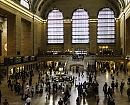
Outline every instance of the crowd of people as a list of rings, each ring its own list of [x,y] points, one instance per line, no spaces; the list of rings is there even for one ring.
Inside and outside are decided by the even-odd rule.
[[[72,81],[62,81],[64,82],[57,81],[53,81],[53,78],[52,73],[45,72],[43,75],[40,70],[36,72],[38,72],[38,77],[34,87],[34,83],[32,83],[34,74],[33,71],[22,73],[19,78],[19,76],[15,76],[15,78],[13,79],[9,78],[7,82],[8,84],[8,88],[10,88],[10,90],[15,92],[16,94],[21,95],[21,100],[25,101],[27,105],[30,105],[35,94],[42,94],[45,88],[46,100],[50,100],[49,99],[50,94],[53,94],[54,96],[60,92],[62,95],[57,104],[60,105],[66,105],[69,103],[69,99],[71,95],[71,92],[70,92],[73,85],[77,90],[78,91],[78,95],[75,101],[77,105],[80,105],[80,102],[82,98],[84,99],[88,98],[93,97],[95,98],[96,104],[98,104],[100,100],[99,89],[99,84],[96,78],[97,76],[97,72],[92,72],[90,71],[85,74],[84,72],[85,71],[76,70],[76,74],[78,75],[74,76],[72,74]],[[109,85],[108,83],[104,81],[103,90],[105,98],[107,98],[107,105],[115,105],[115,100],[113,96],[115,94],[115,89],[117,89],[119,88],[121,94],[123,94],[124,85],[126,81],[125,82],[123,78],[119,83],[118,79],[115,80],[113,77],[114,75],[118,76],[117,73],[117,71],[111,73],[111,70],[109,74],[110,74],[112,82]],[[79,78],[83,78],[84,76],[84,75],[88,75],[85,77],[87,77],[85,81],[79,82],[78,81]],[[129,101],[130,101],[130,88],[128,88],[127,91],[127,93]],[[130,76],[127,83],[129,84],[130,82]],[[0,98],[2,95],[1,90],[0,92]],[[73,73],[75,72],[73,69]],[[106,72],[106,70],[103,71]],[[0,101],[1,103],[1,97]],[[8,99],[4,100],[7,101],[7,100]],[[9,105],[9,104],[10,103],[6,104]],[[101,72],[102,74],[102,71]],[[119,71],[118,72],[119,74]]]

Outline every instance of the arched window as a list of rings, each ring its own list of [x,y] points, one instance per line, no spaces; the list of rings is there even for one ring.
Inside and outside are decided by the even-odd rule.
[[[72,19],[72,43],[89,43],[89,23],[88,18],[89,18],[88,14],[85,10],[80,8],[81,9],[77,9],[77,10],[73,12]]]
[[[127,6],[130,2],[130,0],[125,0]]]
[[[52,44],[50,43],[63,43],[64,41],[64,39],[63,32],[64,34],[63,29],[63,16],[61,12],[57,9],[53,9],[55,10],[50,11],[48,15],[48,21],[47,19],[48,24],[48,28],[47,26],[48,30],[47,28],[48,34],[47,38],[48,42],[48,43]]]
[[[115,43],[115,19],[114,12],[109,8],[103,8],[103,9],[99,11],[98,18],[98,24],[97,39],[97,43],[105,43],[108,44],[106,43],[110,44],[108,43],[112,44]]]
[[[22,5],[28,9],[29,9],[29,0],[21,0],[20,3]]]

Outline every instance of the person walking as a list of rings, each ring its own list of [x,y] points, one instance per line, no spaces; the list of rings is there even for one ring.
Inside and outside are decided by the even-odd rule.
[[[3,105],[9,105],[9,103],[6,98],[5,101],[4,100]]]
[[[60,98],[58,102],[58,105],[63,105],[63,100]]]
[[[27,99],[29,92],[27,88],[24,90],[25,99]]]
[[[33,98],[34,92],[34,87],[32,85],[31,90],[31,94]]]
[[[7,80],[8,86],[9,88],[11,85],[11,79],[9,78],[8,82]]]
[[[115,84],[116,90],[118,87],[118,81],[117,79]]]
[[[125,83],[123,78],[121,81],[121,87],[123,88]]]
[[[127,91],[128,100],[130,101],[130,88],[128,88]]]
[[[120,88],[120,92],[122,95],[123,91],[123,86],[121,84]]]
[[[32,100],[28,95],[28,98],[26,100],[27,105],[31,105]]]
[[[78,96],[76,100],[76,105],[80,105],[79,98]]]
[[[98,105],[100,99],[98,94],[96,94],[96,99],[97,105]]]
[[[107,89],[108,85],[106,81],[103,87],[104,95],[107,96]]]
[[[111,84],[111,86],[114,93],[114,90],[115,84],[113,80]]]
[[[67,101],[68,99],[66,95],[63,97],[63,99],[64,105],[67,105]]]

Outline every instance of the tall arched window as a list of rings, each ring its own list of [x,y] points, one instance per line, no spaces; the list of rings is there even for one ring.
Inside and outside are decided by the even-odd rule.
[[[102,43],[111,44],[115,43],[115,19],[114,12],[109,8],[103,8],[103,9],[99,11],[98,18],[98,24],[97,39],[97,43]]]
[[[29,0],[20,0],[20,4],[27,8],[28,10],[29,8]]]
[[[48,43],[51,43],[49,44],[54,43],[63,43],[64,42],[64,38],[63,33],[64,33],[63,28],[63,17],[62,12],[61,12],[57,9],[53,9],[55,10],[50,11],[48,15],[48,22],[47,20],[48,24],[48,28],[47,26],[48,30],[47,29],[48,33],[48,36],[47,37]]]
[[[130,0],[125,0],[126,5],[128,5],[130,2]]]
[[[88,18],[89,18],[88,14],[84,9],[80,8],[81,9],[77,9],[77,10],[73,12],[72,19],[72,43],[89,43],[89,23]]]

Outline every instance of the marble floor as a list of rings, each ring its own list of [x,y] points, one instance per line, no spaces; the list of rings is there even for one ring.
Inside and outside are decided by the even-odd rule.
[[[115,100],[116,105],[130,105],[130,102],[128,100],[126,90],[127,92],[128,87],[130,87],[130,85],[127,84],[127,79],[130,74],[129,72],[125,76],[123,72],[119,72],[119,75],[117,76],[115,76],[115,80],[117,79],[119,83],[119,87],[120,86],[120,82],[123,78],[125,82],[125,84],[122,96],[120,93],[119,88],[115,90],[114,96],[113,96]],[[9,87],[8,89],[7,83],[7,79],[5,78],[0,86],[0,90],[2,91],[2,103],[6,97],[7,101],[8,99],[9,105],[25,105],[25,102],[21,100],[21,96],[17,95],[18,94],[13,92],[15,91],[11,91]],[[30,105],[57,105],[57,103],[60,97],[62,98],[63,96],[64,95],[60,93],[62,92],[58,92],[55,96],[52,94],[50,95],[49,99],[46,99],[46,95],[45,88],[44,86],[44,90],[43,94],[35,94],[33,98],[32,96],[32,104]],[[109,73],[107,72],[105,73],[98,73],[97,76],[97,80],[99,84],[99,96],[100,98],[99,105],[107,105],[107,99],[104,95],[103,91],[102,91],[104,83],[107,82],[109,86],[111,84],[112,80]],[[78,89],[74,86],[72,86],[70,99],[69,100],[69,104],[67,105],[76,105],[76,99],[78,95],[77,90]],[[94,97],[90,97],[83,100],[81,97],[81,105],[96,105],[96,102]],[[82,77],[78,78],[78,79],[77,83],[79,82],[88,81],[87,76],[86,78],[86,74],[83,78]],[[38,74],[37,72],[36,72],[33,78],[33,86],[37,82]],[[78,77],[78,74],[74,73],[73,74],[70,70],[69,73],[71,75],[77,76]],[[2,104],[0,104],[0,105],[4,105]],[[83,73],[85,74],[87,73]]]

